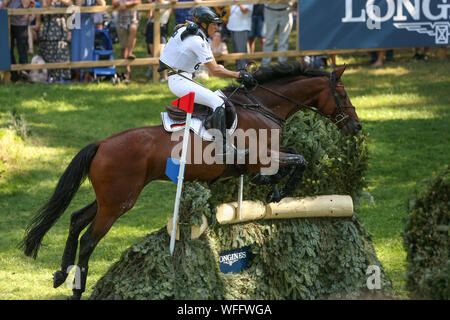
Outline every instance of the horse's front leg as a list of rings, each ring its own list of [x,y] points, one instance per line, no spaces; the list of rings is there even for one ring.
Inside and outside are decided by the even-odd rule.
[[[302,177],[304,170],[306,167],[307,163],[303,156],[299,155],[293,147],[281,147],[278,153],[279,169],[277,173],[273,175],[263,175],[259,174],[254,177],[251,182],[259,185],[266,184],[270,184],[274,185],[273,191],[268,194],[266,200],[268,203],[273,201],[278,202],[284,197],[291,195],[295,190]],[[280,191],[278,188],[277,184],[290,173],[291,174],[284,188]]]
[[[250,182],[257,185],[265,185],[270,184],[275,185],[277,184],[292,171],[292,167],[290,166],[280,166],[278,171],[276,174],[272,175],[266,175],[258,174],[254,176]]]
[[[288,153],[280,152],[279,157],[280,166],[285,166],[290,168],[294,168],[284,188],[280,192],[275,185],[272,193],[268,195],[267,202],[279,202],[283,198],[292,195],[296,189],[301,180],[304,171],[307,165],[307,161],[305,160],[303,156],[295,153]]]
[[[276,154],[276,160],[279,164],[278,172],[272,175],[268,175],[258,174],[254,176],[250,182],[257,185],[262,185],[271,184],[276,185],[293,170],[291,165],[282,165],[279,161],[278,156],[279,158],[280,153],[297,153],[293,147],[284,147],[282,146]]]

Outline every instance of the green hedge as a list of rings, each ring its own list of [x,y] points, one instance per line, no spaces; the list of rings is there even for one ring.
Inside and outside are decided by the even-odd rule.
[[[351,218],[320,218],[258,221],[222,226],[216,222],[213,210],[217,204],[237,200],[238,178],[210,184],[185,183],[180,219],[181,241],[177,241],[173,259],[169,254],[169,236],[164,228],[150,235],[124,252],[121,258],[95,286],[91,299],[301,299],[379,297],[391,296],[392,286],[375,254],[369,235],[359,221],[356,213]],[[354,137],[342,137],[333,125],[314,114],[299,112],[287,122],[283,144],[295,147],[309,162],[304,178],[296,192],[295,196],[306,196],[326,194],[351,194],[356,202],[365,183],[364,176],[368,160],[365,134]],[[219,253],[249,245],[252,256],[248,269],[236,274],[222,274],[219,269]],[[244,199],[264,200],[270,187],[249,185],[250,176],[245,176]],[[366,270],[371,265],[377,265],[381,271],[381,290],[368,290]],[[189,240],[190,225],[201,222],[201,214],[207,214],[210,226],[199,239]]]
[[[414,202],[409,212],[409,216],[404,235],[404,245],[407,252],[407,287],[414,298],[443,299],[448,300],[450,297],[450,266],[449,253],[450,243],[449,239],[450,203],[450,169],[447,165],[440,174],[437,174],[428,180],[425,187]]]

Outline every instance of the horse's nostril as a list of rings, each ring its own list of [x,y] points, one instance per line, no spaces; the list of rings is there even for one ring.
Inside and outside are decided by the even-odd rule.
[[[362,126],[359,122],[356,126],[357,131],[358,130],[361,130],[362,128]]]

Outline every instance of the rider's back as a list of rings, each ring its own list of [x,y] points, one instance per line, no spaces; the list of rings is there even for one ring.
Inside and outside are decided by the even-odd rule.
[[[167,65],[173,68],[191,73],[194,73],[196,69],[202,64],[209,62],[213,60],[213,55],[209,44],[205,35],[203,38],[199,35],[188,36],[182,40],[181,36],[186,29],[186,27],[181,27],[174,33],[161,53],[160,60]]]

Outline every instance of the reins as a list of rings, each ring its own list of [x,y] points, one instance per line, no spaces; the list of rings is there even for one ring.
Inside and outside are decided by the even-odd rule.
[[[228,100],[234,104],[239,105],[244,108],[247,109],[257,112],[261,114],[272,121],[282,128],[284,124],[285,120],[277,115],[272,111],[260,103],[255,96],[254,96],[247,90],[245,90],[244,94],[254,103],[250,104],[246,104],[231,98],[231,94],[227,100]],[[233,94],[237,91],[236,90],[232,92],[234,93]],[[241,87],[237,87],[238,90]]]
[[[349,115],[344,112],[344,108],[354,108],[354,106],[343,106],[340,102],[339,98],[338,98],[334,87],[335,87],[336,80],[335,75],[335,71],[330,74],[330,91],[329,95],[332,94],[335,99],[336,107],[335,112],[331,115],[326,114],[318,108],[307,105],[300,102],[263,85],[258,84],[257,87],[267,91],[283,99],[292,103],[298,107],[310,110],[328,119],[337,125],[343,121],[348,119]],[[282,119],[283,123],[286,120]],[[329,98],[328,95],[327,102]]]
[[[310,106],[299,102],[296,100],[282,94],[274,90],[262,85],[258,84],[258,88],[259,87],[271,93],[292,103],[301,108],[305,108],[317,113],[321,115],[324,115],[321,111],[316,108]]]

